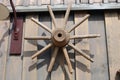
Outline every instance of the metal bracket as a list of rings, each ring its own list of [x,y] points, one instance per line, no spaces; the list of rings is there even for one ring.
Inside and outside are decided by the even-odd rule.
[[[12,55],[20,55],[21,53],[22,45],[22,41],[23,27],[23,18],[21,17],[17,19],[17,22],[16,27],[17,31],[16,33],[13,29],[12,33],[11,38],[10,53]]]
[[[12,32],[11,39],[10,52],[11,55],[20,55],[21,53],[22,44],[22,40],[23,26],[23,18],[21,17],[17,18],[17,16],[15,8],[12,0],[10,0],[10,3],[13,10],[14,17],[13,26],[14,30]]]

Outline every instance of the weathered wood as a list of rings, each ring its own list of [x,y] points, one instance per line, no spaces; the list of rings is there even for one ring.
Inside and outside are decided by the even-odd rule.
[[[84,58],[83,56],[79,55],[78,54],[78,53],[75,54],[76,66],[76,80],[90,80],[91,79],[90,64],[91,62]],[[80,26],[75,29],[75,34],[77,35],[88,34],[88,19],[86,19],[81,25],[78,25]],[[82,40],[79,44],[77,40],[75,40],[75,43],[77,43],[76,46],[78,49],[82,49],[81,50],[86,52],[87,54],[86,55],[90,54],[89,53],[90,48],[89,47],[89,41],[87,39],[83,39],[85,40]],[[75,23],[79,22],[87,13],[75,12],[75,20],[74,18],[75,22]]]
[[[30,0],[24,0],[23,5],[24,6],[29,6]]]
[[[73,48],[71,49],[73,49],[77,52],[82,56],[88,60],[92,62],[94,62],[93,59],[91,59],[88,55],[84,55],[86,54],[80,49],[75,46],[71,43],[67,44],[71,47]]]
[[[41,0],[37,0],[37,5],[40,6],[41,6],[42,3]]]
[[[117,12],[105,12],[105,17],[106,31],[107,39],[108,53],[109,66],[110,76],[110,80],[116,80],[115,77],[117,72],[120,68],[120,61],[119,63],[120,58],[119,55],[120,57],[119,51],[120,53],[120,48],[119,50],[120,45],[119,42],[120,44],[119,38],[120,40],[119,34],[120,36],[120,30],[119,32],[120,26],[120,19],[119,21]]]
[[[69,72],[68,65],[66,61],[65,59],[65,72],[64,70],[65,76],[65,80],[75,80],[75,57],[74,59],[75,56],[73,48],[72,50],[71,47],[67,46],[68,56],[70,57],[70,61],[72,65],[72,69],[73,69],[72,73]],[[73,19],[74,21],[74,16],[72,12],[71,13],[69,16],[65,30],[66,29],[67,31],[69,27],[70,29],[73,24],[74,26],[74,22]],[[74,35],[74,29],[70,34],[70,35]],[[70,40],[69,43],[74,43],[74,40]]]
[[[64,4],[75,4],[75,0],[64,0]]]
[[[43,5],[48,4],[50,4],[50,0],[41,0],[41,4]]]
[[[72,74],[73,70],[72,67],[69,56],[68,55],[67,49],[66,48],[62,48],[64,54],[68,67],[70,73]]]
[[[32,59],[33,59],[38,56],[44,52],[48,49],[52,47],[52,43],[50,43],[47,45],[39,51],[37,52],[33,55],[32,54]]]
[[[91,68],[90,70],[92,74],[91,76],[91,80],[102,80],[100,79],[105,80],[109,80],[108,67],[107,57],[106,42],[105,30],[104,19],[104,15],[100,12],[93,12],[95,13],[91,13],[91,15],[89,19],[89,34],[98,34],[102,35],[100,37],[95,39],[91,39],[89,40],[90,44],[90,54],[92,55],[90,55],[94,60],[93,64],[92,62],[91,64]]]
[[[90,1],[88,0],[81,0],[80,4],[81,3],[88,3]]]
[[[63,4],[64,2],[64,0],[51,0],[51,5]]]
[[[52,19],[55,29],[57,26],[57,25],[54,14],[52,10],[51,6],[48,5],[47,8],[48,6],[48,10]]]
[[[6,75],[6,80],[22,80],[22,63],[21,56],[9,56],[9,58],[7,60]]]
[[[1,3],[4,1],[0,0],[0,4]]]
[[[31,40],[24,40],[24,44],[23,59],[23,67],[22,76],[22,80],[37,80],[37,66],[35,62],[36,62],[37,58],[36,58],[32,60],[31,56],[35,53],[36,50],[37,52],[37,41]],[[38,25],[37,25],[31,21],[31,17],[33,17],[34,16],[37,20],[38,18],[38,16],[36,15],[30,15],[26,16],[26,18],[24,30],[24,35],[27,36],[37,36],[38,34]]]
[[[88,14],[84,16],[80,21],[73,25],[72,26],[68,31],[69,32],[73,31],[75,28],[76,28],[86,20],[87,20],[90,15]]]
[[[2,0],[3,4],[7,5],[5,6],[10,6],[10,0],[3,0],[3,2]]]
[[[5,80],[6,72],[6,66],[7,58],[8,54],[7,56],[8,52],[8,46],[9,32],[9,25],[10,27],[9,23],[10,25],[9,18],[8,20],[2,21],[0,21],[0,78],[1,80]]]
[[[111,10],[119,9],[120,8],[120,4],[115,5],[117,4],[115,3],[111,4],[93,4],[95,5],[89,4],[84,4],[76,5],[72,5],[72,9],[70,10],[75,11],[79,11],[82,10],[80,11],[87,10],[92,10],[90,11],[95,10],[104,10],[113,9]],[[44,12],[48,11],[47,6],[48,5],[36,6],[29,6],[25,5],[27,6],[23,5],[25,6],[16,6],[17,13],[18,12]],[[67,5],[56,5],[52,6],[53,11],[65,11],[67,7]],[[8,6],[8,8],[10,11],[11,13],[12,11],[12,10],[10,6]]]
[[[53,52],[52,53],[52,54],[50,62],[48,69],[48,72],[51,72],[53,68],[56,58],[56,57],[58,53],[59,49],[58,47],[55,47]]]
[[[120,2],[120,0],[117,0],[117,2]]]
[[[51,38],[51,36],[29,36],[31,37],[26,37],[23,39],[30,40],[50,40]]]
[[[94,0],[89,0],[89,2],[90,4],[94,3]]]
[[[29,6],[33,6],[37,5],[37,0],[30,0]]]
[[[64,56],[62,51],[60,50],[59,49],[58,54],[56,58],[56,60],[51,73],[51,80],[57,80],[55,79],[60,80],[65,80],[64,67]],[[58,14],[56,11],[55,16],[56,16],[56,20],[58,27],[57,25],[58,28],[62,27],[63,23],[63,20],[64,14],[59,12]],[[52,29],[54,29],[54,25],[52,23]],[[58,79],[58,77],[59,77],[59,78]]]
[[[33,18],[30,19],[37,24],[44,29],[51,33],[52,33],[52,30],[45,25]]]
[[[65,60],[65,71],[66,69],[65,76],[65,80],[75,80],[75,54],[73,49],[71,49],[68,45],[67,48],[68,54],[70,58],[70,63],[71,61],[73,71],[72,74],[69,72],[67,62]],[[66,31],[69,27],[70,29],[73,24],[74,26],[74,13],[72,11],[69,16],[68,21],[66,27]],[[70,35],[74,35],[74,29],[70,34]],[[74,43],[74,40],[70,40],[69,43]]]
[[[94,3],[102,3],[103,0],[94,0]]]
[[[109,3],[115,3],[117,1],[115,0],[109,0]]]
[[[96,38],[101,36],[98,34],[88,34],[86,35],[75,35],[70,37],[70,39],[79,39],[92,38]]]
[[[49,65],[49,63],[51,59],[50,57],[51,53],[51,49],[46,50],[43,54],[42,54],[38,56],[38,61],[37,65],[38,73],[38,80],[50,80],[50,74],[47,70]],[[45,25],[49,28],[51,28],[50,16],[49,13],[40,13],[39,21]],[[45,47],[45,46],[49,44],[49,41],[47,40],[39,40],[38,43],[38,50],[40,50]],[[51,34],[47,31],[40,27],[39,28],[38,32],[39,30],[38,35],[41,36],[51,36]]]
[[[16,0],[16,4],[15,2],[16,6],[22,6],[24,1],[25,0]]]
[[[18,0],[12,0],[14,5],[15,7],[16,5],[16,1]],[[8,2],[8,4],[9,4],[9,3]],[[10,6],[11,6],[11,5],[10,4]]]
[[[76,4],[80,4],[80,0],[76,0]]]
[[[9,55],[7,59],[6,68],[6,80],[21,80],[22,78],[22,60],[21,56],[16,56],[12,55],[12,56]],[[11,22],[10,30],[12,30],[12,25],[13,25]],[[9,39],[9,45],[10,45],[11,40],[11,37]],[[10,37],[11,35],[12,34],[9,35]],[[11,47],[9,46],[9,48]]]
[[[108,3],[108,0],[105,0],[102,2],[107,3]]]

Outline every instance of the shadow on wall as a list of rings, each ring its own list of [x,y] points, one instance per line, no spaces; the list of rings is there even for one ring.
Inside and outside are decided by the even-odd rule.
[[[4,52],[1,52],[4,50],[2,50],[4,47],[3,48],[4,44],[3,44],[5,41],[5,39],[8,35],[9,37],[9,31],[7,22],[3,23],[5,24],[0,25],[0,58]]]
[[[117,72],[115,78],[115,80],[120,80],[120,70],[118,71]]]

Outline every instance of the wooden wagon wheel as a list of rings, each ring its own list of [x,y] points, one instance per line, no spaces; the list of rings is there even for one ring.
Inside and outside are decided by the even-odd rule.
[[[73,71],[72,67],[68,54],[66,47],[69,46],[79,53],[82,56],[88,60],[92,62],[93,62],[93,59],[92,59],[81,50],[75,46],[71,43],[68,42],[72,39],[78,39],[93,38],[100,37],[100,35],[98,34],[82,35],[70,35],[70,32],[74,30],[76,28],[82,23],[90,16],[89,14],[83,17],[78,23],[71,26],[71,29],[67,30],[66,31],[66,26],[70,11],[71,5],[69,5],[65,15],[64,22],[61,28],[58,28],[59,24],[58,26],[57,23],[55,19],[55,17],[51,8],[51,6],[47,6],[52,19],[53,20],[54,28],[53,30],[50,29],[46,26],[37,20],[33,18],[30,19],[41,27],[43,28],[50,33],[51,33],[51,36],[37,36],[25,37],[26,40],[51,40],[51,43],[50,43],[45,47],[39,51],[37,52],[33,55],[32,54],[32,59],[33,59],[44,52],[45,51],[51,47],[55,46],[54,47],[54,48],[51,59],[48,69],[48,72],[52,72],[51,71],[55,62],[56,57],[58,53],[58,51],[60,48],[63,52],[68,65],[69,72],[72,73]]]

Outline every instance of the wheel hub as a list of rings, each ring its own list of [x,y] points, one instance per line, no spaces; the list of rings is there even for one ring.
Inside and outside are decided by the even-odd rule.
[[[58,28],[59,29],[55,29],[52,34],[52,41],[55,46],[62,47],[66,45],[69,41],[70,36],[69,33],[68,34],[65,30]]]

